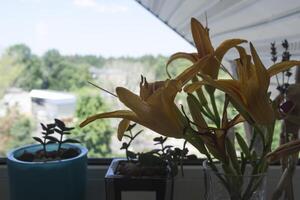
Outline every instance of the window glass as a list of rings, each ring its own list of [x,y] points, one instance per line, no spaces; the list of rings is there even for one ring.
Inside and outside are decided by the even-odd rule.
[[[175,33],[139,5],[134,0],[117,0],[113,1],[95,0],[70,0],[66,1],[54,0],[11,0],[0,3],[0,132],[0,157],[4,157],[8,150],[23,145],[33,143],[32,137],[40,134],[40,122],[51,123],[55,117],[64,120],[68,125],[76,127],[73,137],[82,141],[89,149],[89,157],[109,157],[121,155],[120,148],[121,144],[116,138],[116,130],[119,120],[101,120],[82,129],[78,128],[78,124],[88,116],[93,114],[125,108],[115,97],[92,86],[87,82],[90,81],[113,93],[116,86],[124,86],[137,93],[139,89],[140,74],[146,76],[148,81],[166,79],[165,65],[169,55],[178,51],[193,51],[192,47]],[[155,135],[141,126],[136,130],[145,129],[144,133],[134,143],[134,148],[142,150],[152,147],[152,139]],[[175,74],[188,64],[180,61],[176,67],[172,68],[172,73]]]

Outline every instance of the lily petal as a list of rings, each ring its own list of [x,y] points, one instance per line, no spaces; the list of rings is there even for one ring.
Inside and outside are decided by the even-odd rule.
[[[215,51],[214,55],[215,55],[219,62],[220,61],[221,61],[226,53],[232,48],[235,47],[240,44],[243,43],[247,42],[247,40],[239,39],[229,39],[231,40],[227,40],[223,42],[219,45]]]
[[[214,79],[216,79],[218,76],[219,69],[223,58],[226,53],[232,48],[244,42],[246,42],[246,40],[237,39],[233,39],[231,40],[227,40],[225,41],[215,50],[214,55],[215,56],[213,60],[211,61],[210,65],[203,66],[202,71],[203,74],[206,74],[210,76]]]
[[[229,124],[228,122],[226,129],[227,127],[228,129],[235,126],[235,125],[245,121],[244,117],[240,114],[236,115],[230,122],[229,120]]]
[[[273,162],[280,159],[285,156],[295,154],[293,153],[298,153],[300,150],[300,139],[296,140],[286,143],[282,145],[272,152],[268,154],[267,153],[267,158],[269,162]]]
[[[250,66],[251,60],[251,56],[247,54],[245,48],[244,48],[240,46],[236,46],[235,48],[236,48],[239,54],[240,58],[241,59],[239,59],[242,65],[248,68],[249,64]]]
[[[190,93],[190,94],[196,91],[202,87],[204,84],[205,86],[205,83],[201,81],[196,81],[198,82],[194,82],[185,86],[184,89],[184,90],[186,93]]]
[[[121,141],[125,132],[129,126],[130,122],[130,120],[124,119],[122,120],[121,121],[118,126],[118,133],[117,137],[119,141]]]
[[[137,123],[141,123],[137,116],[134,112],[127,110],[119,110],[117,111],[109,112],[97,114],[89,117],[80,124],[80,127],[83,127],[92,122],[98,119],[109,118],[121,118],[136,122]]]
[[[169,72],[168,68],[171,62],[172,62],[177,59],[186,59],[192,62],[193,63],[194,63],[198,60],[200,59],[196,57],[199,56],[195,53],[191,53],[179,52],[177,53],[176,53],[172,55],[171,56],[167,62],[166,67],[166,72],[169,77],[171,77],[171,76]]]
[[[180,52],[176,53],[172,55],[171,56],[168,60],[166,65],[168,66],[170,63],[177,59],[186,59],[192,62],[193,63],[197,61],[198,60],[197,55],[198,57],[197,53],[191,53]]]
[[[283,61],[285,62],[281,62],[273,65],[267,70],[270,77],[271,77],[281,72],[289,69],[295,66],[300,66],[300,61]]]
[[[222,91],[228,94],[232,98],[236,101],[241,103],[244,104],[246,103],[246,100],[243,95],[240,91],[240,86],[239,82],[235,80],[225,79],[214,80],[209,76],[204,75],[200,75],[203,79],[203,81],[196,82],[186,86],[184,89],[184,91],[188,91],[190,93],[194,92],[197,89],[203,85],[209,85]]]
[[[120,101],[126,106],[139,116],[143,116],[144,114],[149,112],[150,109],[147,103],[143,101],[142,100],[139,96],[133,93],[129,90],[125,88],[121,87],[117,87],[116,90],[116,92]]]
[[[213,56],[212,55],[209,55],[205,56],[195,63],[192,66],[185,70],[179,75],[174,79],[177,80],[181,82],[183,86],[184,85],[189,81],[193,79],[192,78],[196,76],[199,71],[203,68],[210,65],[211,64],[213,60]]]
[[[267,91],[269,86],[270,81],[267,70],[266,69],[260,59],[254,47],[250,41],[250,47],[251,53],[253,60],[253,61],[255,65],[256,74],[258,82],[261,88],[264,88],[261,90]]]
[[[148,98],[157,90],[162,87],[163,87],[165,82],[163,81],[157,81],[152,83],[148,83],[145,77],[141,76],[140,89],[140,97],[143,101],[147,101]]]
[[[208,30],[204,28],[200,22],[197,19],[193,18],[191,20],[191,26],[192,34],[195,44],[196,47],[201,58],[202,57],[206,55],[211,54],[215,51],[214,50],[209,37]]]

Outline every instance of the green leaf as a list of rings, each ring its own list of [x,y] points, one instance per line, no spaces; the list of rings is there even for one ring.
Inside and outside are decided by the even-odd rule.
[[[186,156],[188,160],[197,160],[198,159],[196,155],[192,154],[190,155],[188,155]]]
[[[159,137],[155,137],[153,140],[153,141],[158,142],[160,142],[157,144],[159,144],[163,141],[163,137],[161,136]]]
[[[52,144],[57,143],[53,141],[49,141],[45,143],[48,144]]]
[[[154,149],[149,152],[149,153],[156,154],[160,154],[158,153],[162,150],[160,149]]]
[[[208,148],[209,150],[209,145],[206,149],[206,147],[203,141],[200,137],[196,137],[193,135],[188,134],[185,139],[194,146],[196,147],[199,152],[207,156],[208,154],[209,156],[209,153],[207,149]]]
[[[205,96],[204,95],[202,88],[200,86],[200,88],[196,90],[196,92],[202,106],[207,106],[208,104],[208,103]],[[192,80],[193,84],[194,83],[199,81],[197,77],[194,77]]]
[[[47,129],[47,127],[42,123],[40,123],[40,124],[42,128],[42,129],[46,131]]]
[[[231,161],[233,167],[237,173],[237,174],[241,174],[240,166],[238,160],[236,153],[236,150],[234,146],[230,140],[229,138],[226,138],[225,142],[227,149],[228,155]]]
[[[32,138],[38,142],[43,145],[44,144],[43,140],[37,137],[34,137]]]
[[[127,151],[126,153],[128,158],[132,159],[136,159],[137,155],[133,152],[131,151]]]
[[[58,119],[55,119],[55,124],[62,130],[64,130],[65,126],[64,122]]]
[[[63,131],[59,129],[56,128],[53,130],[59,134],[63,134]]]
[[[181,149],[177,147],[177,148],[174,149],[175,154],[177,155],[181,155],[182,151]]]
[[[67,139],[62,142],[63,143],[81,143],[81,142],[75,139]]]
[[[187,98],[187,101],[190,112],[194,121],[197,125],[198,131],[202,131],[200,130],[207,128],[207,125],[205,120],[202,115],[202,106],[195,96],[191,94],[189,94]]]
[[[47,135],[49,135],[54,134],[54,130],[53,129],[51,130],[47,130],[46,136]]]
[[[52,136],[45,136],[44,138],[51,141],[56,142],[60,142],[58,139]]]
[[[254,150],[251,157],[252,161],[251,163],[253,167],[256,166],[257,158],[257,154],[255,150]]]
[[[144,153],[140,154],[138,159],[141,164],[141,165],[148,166],[154,166],[161,165],[164,161],[157,156],[153,155],[154,154],[147,152],[149,153]]]
[[[169,149],[173,147],[172,145],[167,145],[165,146],[164,146],[163,150],[162,148],[163,151],[167,149]]]
[[[136,125],[136,123],[129,125],[126,131],[131,131]]]
[[[47,124],[47,129],[52,129],[57,125],[53,123],[52,123],[51,124]]]
[[[247,161],[247,159],[245,157],[243,152],[241,152],[241,171],[243,175],[245,172]]]
[[[70,131],[74,129],[76,127],[66,127],[62,130],[65,131]]]
[[[246,158],[250,159],[251,158],[251,154],[247,144],[240,134],[238,133],[236,133],[236,138],[238,143],[241,148],[241,149],[245,155],[246,157]]]
[[[168,138],[169,137],[164,137],[162,141],[162,144],[165,143]]]

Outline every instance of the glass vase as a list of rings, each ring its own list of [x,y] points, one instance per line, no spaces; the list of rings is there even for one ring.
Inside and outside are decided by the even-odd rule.
[[[221,170],[221,166],[217,164],[218,172],[214,170],[208,165],[208,161],[205,161],[203,164],[205,179],[205,199],[210,200],[266,200],[266,173],[251,175],[252,169],[251,165],[246,167],[244,175],[230,175],[226,174]]]

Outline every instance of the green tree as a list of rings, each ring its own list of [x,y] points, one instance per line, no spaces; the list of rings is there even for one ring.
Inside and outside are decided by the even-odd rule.
[[[23,71],[28,65],[28,63],[32,56],[30,49],[25,45],[21,44],[17,44],[19,45],[14,45],[6,49],[2,55],[0,59],[0,81],[1,79],[0,88],[0,97],[5,93],[6,89],[10,87],[15,84],[16,80],[20,77]]]
[[[76,138],[80,141],[89,149],[89,157],[106,157],[110,155],[111,151],[110,146],[111,136],[113,132],[110,125],[107,121],[102,120],[97,123],[93,123],[83,128],[78,128],[73,131],[74,135],[78,137]],[[82,94],[78,96],[77,103],[76,116],[79,121],[83,121],[87,117],[98,112],[100,113],[108,110],[102,99],[99,95],[91,95],[87,93],[82,95]]]
[[[70,91],[74,91],[86,85],[86,81],[90,79],[90,75],[87,64],[73,63],[64,57],[60,55],[59,51],[55,50],[49,50],[40,58],[37,56],[31,56],[27,63],[22,72],[22,76],[18,76],[15,85],[29,91],[33,89],[48,89]]]
[[[36,56],[32,56],[30,60],[28,61],[28,65],[25,66],[22,72],[22,75],[18,76],[15,82],[15,86],[22,88],[28,91],[32,90],[33,89],[46,89],[48,88],[47,79],[45,79],[45,74],[42,67],[42,61]]]
[[[13,57],[16,62],[21,63],[25,63],[30,60],[32,55],[31,52],[30,48],[24,44],[17,44],[12,46],[10,46],[7,50],[6,48],[5,54],[11,57]]]
[[[48,78],[49,82],[49,89],[57,90],[74,91],[83,87],[87,85],[87,80],[91,79],[90,78],[90,74],[88,70],[88,67],[83,65],[77,65],[69,64],[71,63],[65,61],[61,61],[60,63],[54,65],[53,68],[49,74]]]
[[[35,128],[32,119],[24,115],[20,114],[17,108],[13,108],[8,110],[6,116],[0,118],[0,154],[1,156],[5,156],[7,150],[29,144],[33,143],[33,141],[31,137],[33,132]]]

